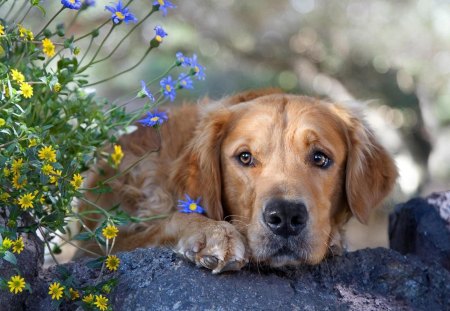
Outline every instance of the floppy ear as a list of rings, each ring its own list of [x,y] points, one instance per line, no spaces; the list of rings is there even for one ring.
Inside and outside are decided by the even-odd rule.
[[[178,199],[184,199],[184,195],[186,194],[195,199],[201,197],[202,199],[200,203],[206,211],[208,217],[217,220],[223,220],[223,211],[221,201],[221,177],[220,160],[221,144],[226,130],[225,126],[229,119],[231,113],[224,109],[220,109],[222,110],[210,112],[201,117],[193,138],[183,153],[177,160],[175,164],[174,170],[171,176],[172,182],[178,188],[174,191],[179,195]]]
[[[360,119],[343,108],[335,106],[336,111],[344,122],[346,126],[348,151],[346,167],[346,179],[345,183],[347,202],[350,209],[354,216],[363,224],[367,224],[371,210],[378,206],[381,202],[391,191],[398,175],[396,166],[392,158],[380,143],[376,139],[371,131]]]

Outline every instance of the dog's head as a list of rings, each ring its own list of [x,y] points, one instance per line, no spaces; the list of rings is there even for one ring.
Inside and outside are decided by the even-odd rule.
[[[208,217],[218,220],[230,220],[246,238],[252,261],[276,266],[304,263],[315,264],[323,259],[334,242],[339,230],[352,214],[361,222],[366,223],[370,213],[392,189],[397,173],[393,160],[358,117],[346,109],[337,105],[301,96],[252,92],[237,95],[215,104],[206,109],[199,121],[195,137],[180,160],[184,165],[175,178],[180,186],[179,192],[202,198]]]

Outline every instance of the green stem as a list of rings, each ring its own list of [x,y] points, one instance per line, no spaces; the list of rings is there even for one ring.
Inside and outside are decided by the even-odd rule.
[[[66,239],[61,235],[54,231],[48,228],[46,229],[48,230],[60,238],[65,242],[83,251],[99,257],[101,256],[100,254],[93,252],[78,245]]]
[[[91,59],[89,63],[85,66],[80,69],[77,73],[81,73],[87,69],[93,62],[97,56],[108,38],[111,34],[116,25],[114,24],[113,24],[110,29],[108,33],[106,34],[97,50],[94,55]]]
[[[39,230],[44,240],[44,242],[46,245],[52,258],[57,265],[59,265],[59,263],[55,256],[54,255],[50,245],[46,237],[46,233],[44,232],[40,226],[38,226],[38,230]]]
[[[136,28],[138,27],[155,12],[153,8],[152,6],[152,11],[151,11],[139,22],[134,26],[133,27],[121,40],[109,54],[103,58],[92,63],[94,64],[105,61],[106,60],[110,58],[121,45],[131,33],[133,33]]]
[[[15,21],[18,17],[20,14],[21,13],[25,10],[25,8],[29,2],[30,1],[24,1],[24,3],[22,5],[16,12],[11,19],[11,21],[9,22]]]
[[[74,17],[67,27],[67,30],[69,30],[73,25],[76,21],[80,14],[80,10],[78,10]]]
[[[4,19],[7,19],[9,15],[13,10],[17,2],[18,1],[14,1],[9,10],[5,16]]]
[[[80,66],[88,54],[89,51],[92,46],[94,39],[93,35],[90,40],[89,44],[84,54],[79,63]]]
[[[108,78],[102,79],[104,80],[97,81],[93,83],[86,85],[85,87],[93,86],[99,84],[113,79],[132,70],[141,64],[142,62],[150,52],[153,48],[151,47],[149,47],[143,56],[136,64],[131,67],[116,74]]]
[[[42,33],[53,21],[65,8],[64,6],[47,22],[47,23],[35,37],[38,38]]]
[[[24,15],[21,19],[19,23],[20,24],[22,24],[25,19],[33,7],[34,6],[30,6]]]

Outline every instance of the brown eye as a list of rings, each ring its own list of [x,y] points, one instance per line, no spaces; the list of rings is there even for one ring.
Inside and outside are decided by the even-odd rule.
[[[313,153],[312,157],[312,161],[314,165],[320,168],[325,169],[329,167],[332,163],[331,159],[323,153],[319,151],[317,151]]]
[[[243,152],[239,154],[238,157],[239,162],[244,166],[251,166],[253,163],[253,157],[251,153],[249,152]]]

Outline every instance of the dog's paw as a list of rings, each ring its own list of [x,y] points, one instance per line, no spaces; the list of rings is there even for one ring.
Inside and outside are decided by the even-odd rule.
[[[177,245],[175,246],[174,251],[193,262],[198,266],[202,266],[211,270],[215,274],[227,271],[239,270],[248,262],[248,258],[244,241],[242,235],[238,232],[234,226],[227,222],[221,221],[214,221],[212,220],[205,223],[200,223],[198,228],[194,230],[189,230],[188,234],[183,234]]]

